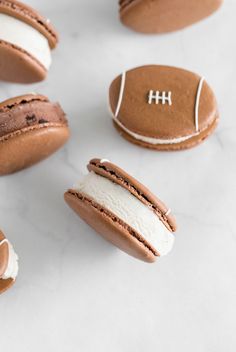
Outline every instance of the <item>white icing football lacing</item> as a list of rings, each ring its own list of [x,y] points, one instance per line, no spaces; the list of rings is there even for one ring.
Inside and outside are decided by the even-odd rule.
[[[119,97],[116,110],[115,113],[115,117],[118,117],[122,102],[123,98],[124,91],[125,87],[126,76],[126,72],[125,71],[122,75],[121,80],[121,85],[120,90]]]
[[[198,87],[196,99],[195,110],[195,124],[196,132],[199,132],[199,110],[200,98],[203,85],[205,79],[203,76],[200,80]]]
[[[4,244],[4,243],[8,243],[10,242],[6,239],[4,239],[0,242],[0,246]]]

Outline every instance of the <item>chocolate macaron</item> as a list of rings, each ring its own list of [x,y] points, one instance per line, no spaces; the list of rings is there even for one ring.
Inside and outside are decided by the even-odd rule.
[[[2,293],[11,287],[14,283],[16,279],[18,272],[18,257],[13,248],[11,244],[5,237],[1,231],[0,232],[0,294]]]
[[[43,80],[46,76],[51,63],[51,50],[55,48],[58,41],[58,37],[57,33],[49,21],[43,17],[36,11],[30,7],[22,3],[15,0],[0,0],[0,80],[21,83],[31,83]]]
[[[65,193],[65,200],[72,209],[88,224],[107,240],[122,250],[130,255],[146,262],[154,262],[160,256],[168,254],[172,248],[174,241],[174,237],[173,233],[176,229],[176,223],[174,218],[171,214],[171,210],[167,207],[144,186],[139,182],[117,166],[105,159],[92,159],[88,166],[89,174],[75,186]]]
[[[203,141],[212,134],[216,127],[218,122],[219,116],[216,99],[212,90],[204,78],[196,74],[186,70],[167,66],[150,65],[136,68],[124,73],[116,78],[112,83],[110,87],[109,94],[110,108],[114,124],[121,135],[129,141],[138,145],[152,149],[169,151],[186,149],[197,145]]]
[[[127,26],[138,32],[147,33],[159,33],[170,32],[178,30],[191,25],[209,16],[219,8],[223,2],[223,0],[119,0],[120,10],[120,18],[122,23]]]
[[[48,98],[44,96],[35,94],[30,94],[6,100],[0,104],[0,175],[9,174],[30,166],[46,158],[65,144],[69,137],[69,132],[68,123],[65,114],[59,104],[50,102]]]

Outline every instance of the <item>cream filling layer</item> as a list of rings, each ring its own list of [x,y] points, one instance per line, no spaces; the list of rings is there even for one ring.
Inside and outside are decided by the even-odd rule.
[[[0,244],[1,245],[6,242],[7,244],[8,242],[9,255],[8,264],[5,272],[0,279],[11,279],[15,280],[18,274],[18,257],[14,250],[12,245],[11,244],[8,240],[3,240]]]
[[[174,242],[174,235],[167,228],[152,210],[133,195],[126,189],[106,178],[98,175],[91,171],[83,180],[73,187],[74,191],[79,191],[110,211],[140,234],[151,246],[153,246],[160,255],[165,255],[169,253],[173,246]]]
[[[37,59],[46,69],[49,69],[51,62],[51,52],[47,38],[43,35],[37,30],[31,26],[15,18],[5,14],[0,13],[0,40],[2,40],[17,46],[21,48]]]

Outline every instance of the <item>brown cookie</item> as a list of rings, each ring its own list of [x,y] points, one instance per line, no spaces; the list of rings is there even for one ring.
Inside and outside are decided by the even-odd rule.
[[[0,175],[9,174],[30,166],[46,158],[65,144],[69,137],[69,130],[67,120],[65,114],[58,103],[53,103],[43,96],[35,94],[26,95],[10,99],[0,103]]]
[[[176,222],[169,209],[144,186],[124,171],[115,165],[104,159],[92,159],[88,166],[89,174],[76,186],[65,193],[65,200],[72,209],[87,223],[93,228],[103,237],[122,250],[132,256],[147,262],[154,262],[159,256],[166,255],[172,248],[174,241],[174,237],[173,232],[176,231]]]
[[[129,141],[144,147],[159,150],[164,150],[168,151],[186,149],[194,146],[200,143],[208,137],[213,132],[217,125],[219,117],[216,99],[212,90],[203,77],[189,71],[173,67],[153,65],[149,65],[133,69],[117,77],[112,83],[110,87],[109,94],[110,107],[114,123],[120,134]]]
[[[191,25],[209,16],[219,8],[224,0],[151,0],[119,0],[120,10],[120,18],[122,23],[127,26],[138,32],[147,33],[159,33],[170,32],[178,30]]]
[[[17,262],[18,258],[15,253],[11,245],[7,239],[5,237],[1,231],[0,232],[0,294],[1,294],[11,287],[14,283],[18,272],[18,266]]]
[[[44,18],[36,11],[30,7],[16,0],[0,0],[0,80],[21,83],[31,83],[43,80],[46,76],[51,63],[51,49],[56,47],[58,40],[58,36],[50,21]]]

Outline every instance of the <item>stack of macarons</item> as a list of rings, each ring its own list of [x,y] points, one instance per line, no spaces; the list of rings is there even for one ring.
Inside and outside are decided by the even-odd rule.
[[[109,106],[113,123],[120,135],[130,142],[142,147],[153,149],[157,151],[173,151],[186,149],[196,146],[212,134],[218,124],[219,116],[215,95],[204,77],[184,69],[167,66],[148,65],[135,68],[123,73],[112,81],[109,91]],[[106,159],[92,159],[88,165],[88,174],[74,186],[66,191],[64,197],[66,202],[78,215],[104,238],[123,251],[134,257],[149,263],[155,262],[157,258],[168,254],[173,247],[177,225],[171,210],[146,187],[119,167]],[[7,175],[24,169],[50,156],[66,143],[70,134],[67,118],[59,103],[53,103],[45,95],[29,93],[0,102],[0,175]],[[58,35],[51,23],[32,8],[16,0],[0,0],[0,80],[18,83],[34,83],[45,79],[52,61],[51,52],[58,44]],[[119,0],[120,19],[124,25],[142,33],[164,33],[181,29],[201,20],[216,11],[224,0],[189,1],[181,0]],[[18,258],[11,244],[0,230],[0,294],[13,285],[18,273]]]

